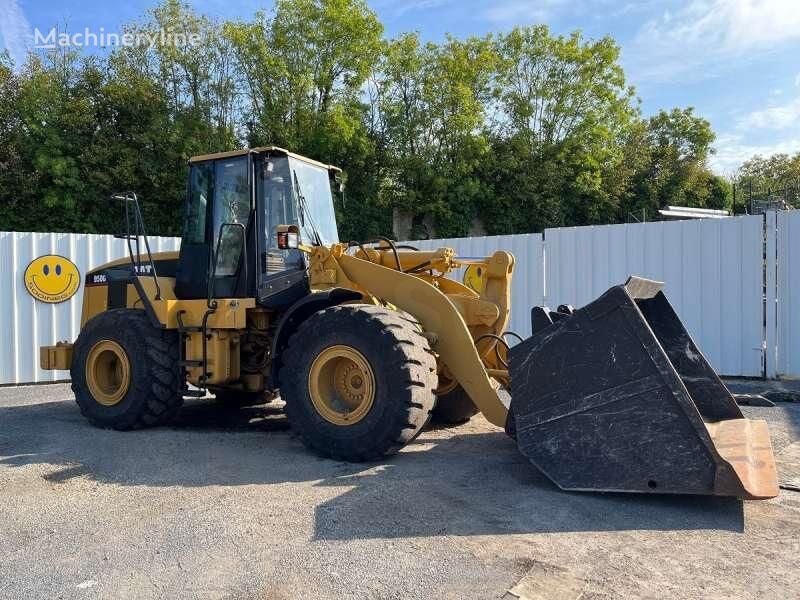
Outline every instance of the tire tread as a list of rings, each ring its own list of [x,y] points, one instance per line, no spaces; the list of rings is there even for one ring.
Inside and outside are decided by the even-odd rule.
[[[86,324],[75,343],[74,356],[79,358],[73,362],[71,370],[72,388],[82,414],[92,424],[98,427],[122,430],[133,430],[167,423],[177,415],[183,403],[183,399],[180,393],[181,378],[177,362],[179,354],[177,331],[154,328],[141,309],[113,309],[95,316]],[[132,393],[142,400],[136,403],[138,409],[111,422],[92,413],[95,403],[84,380],[84,361],[90,348],[100,339],[113,339],[117,341],[128,336],[126,347],[131,365],[144,371],[138,376],[132,371],[131,387],[126,397]],[[130,339],[129,332],[136,332],[138,339]]]
[[[382,350],[391,356],[397,367],[396,372],[384,374],[391,379],[392,396],[403,407],[396,414],[390,434],[383,439],[359,448],[331,444],[306,426],[302,411],[295,405],[296,399],[284,397],[287,416],[305,445],[317,453],[335,459],[355,462],[377,460],[395,453],[414,439],[428,422],[435,402],[433,391],[437,385],[436,362],[427,339],[422,335],[420,324],[408,314],[379,306],[360,304],[348,304],[327,308],[317,312],[300,325],[289,341],[280,375],[283,389],[297,390],[305,384],[297,366],[308,360],[305,350],[309,340],[313,340],[322,332],[338,326],[352,328],[381,340]]]

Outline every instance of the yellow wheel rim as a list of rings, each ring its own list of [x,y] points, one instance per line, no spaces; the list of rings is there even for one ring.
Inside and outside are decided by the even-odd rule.
[[[116,342],[109,340],[101,340],[92,347],[88,355],[85,368],[86,380],[89,390],[96,402],[104,406],[113,406],[120,402],[127,392],[130,386],[130,362],[124,349]]]
[[[358,351],[351,347],[343,345],[337,345],[326,348],[318,355],[311,366],[308,381],[309,392],[314,408],[326,420],[337,425],[352,425],[362,420],[373,406],[375,397],[375,381],[372,369],[365,357]]]

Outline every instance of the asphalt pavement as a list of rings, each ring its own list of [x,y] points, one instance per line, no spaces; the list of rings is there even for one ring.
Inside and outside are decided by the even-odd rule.
[[[291,432],[279,404],[232,411],[207,400],[189,402],[174,426],[128,433],[93,429],[80,415],[67,384],[0,389],[0,597],[5,598],[531,598],[789,598],[800,589],[800,492],[785,490],[774,501],[748,502],[725,498],[562,493],[518,453],[511,439],[479,417],[458,428],[428,430],[398,455],[383,462],[357,465],[322,459],[308,452]],[[800,404],[780,402],[773,408],[747,407],[747,416],[768,419],[775,451],[784,466],[795,467],[800,431]]]

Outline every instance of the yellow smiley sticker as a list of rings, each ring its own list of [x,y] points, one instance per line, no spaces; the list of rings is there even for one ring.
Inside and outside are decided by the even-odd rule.
[[[467,267],[464,273],[463,281],[464,285],[479,294],[483,293],[486,283],[486,267],[483,265],[476,265],[474,264]]]
[[[27,290],[34,298],[47,303],[59,303],[70,299],[77,291],[80,285],[80,276],[77,266],[68,259],[57,255],[46,255],[33,260],[26,269],[24,275],[24,280]]]

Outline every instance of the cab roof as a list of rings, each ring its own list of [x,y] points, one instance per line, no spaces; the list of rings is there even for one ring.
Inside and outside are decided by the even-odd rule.
[[[297,154],[276,146],[264,146],[253,148],[245,148],[237,150],[217,153],[195,156],[189,159],[189,164],[211,160],[237,157],[249,154],[261,154],[268,153],[289,156],[316,166],[324,168],[330,172],[336,173],[341,172],[341,169],[333,165],[326,164]]]

